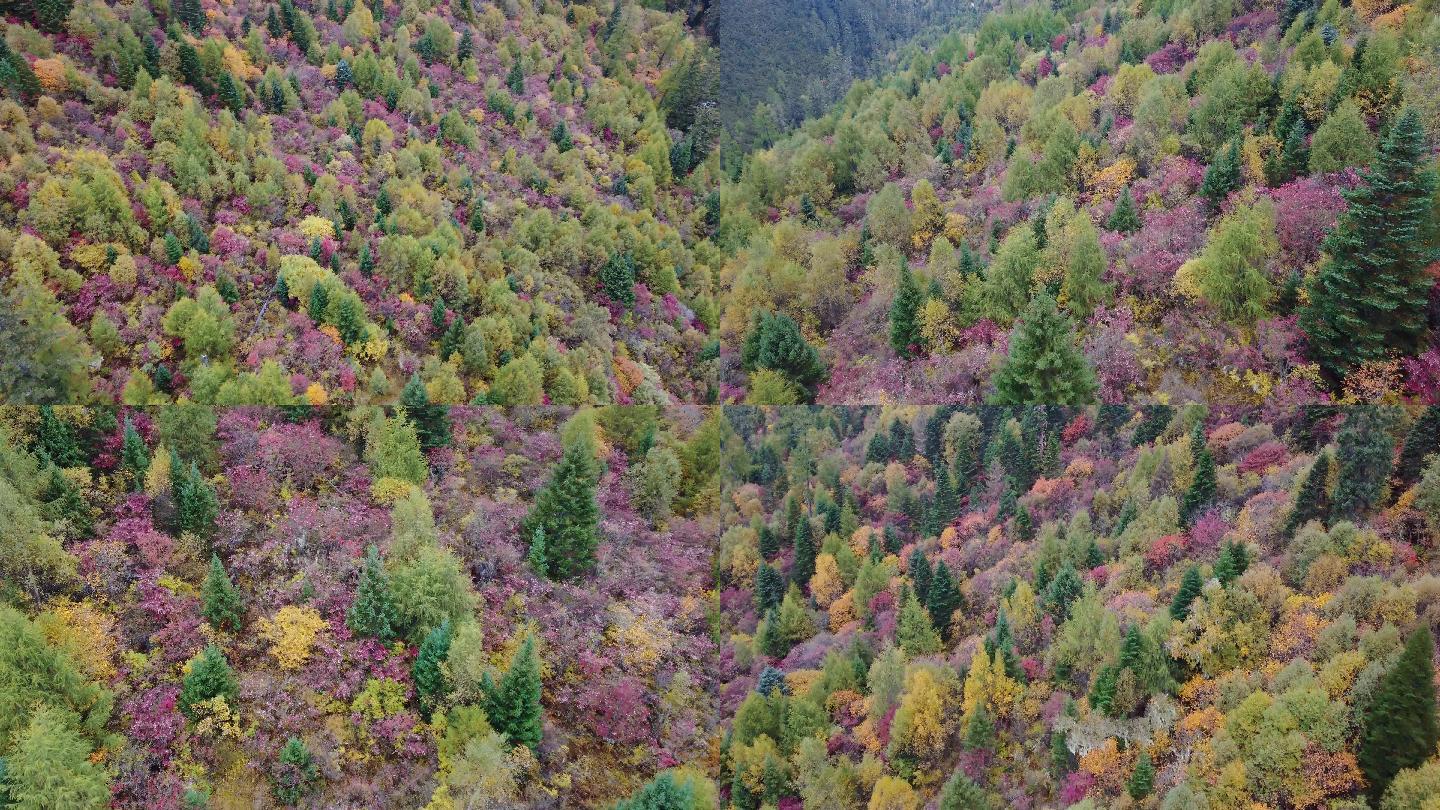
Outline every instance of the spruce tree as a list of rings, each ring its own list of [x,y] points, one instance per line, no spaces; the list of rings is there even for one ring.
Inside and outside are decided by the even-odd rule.
[[[1066,739],[1066,735],[1062,731],[1052,730],[1050,748],[1050,761],[1052,773],[1058,778],[1065,777],[1071,770],[1071,756]]]
[[[1246,571],[1250,561],[1248,552],[1244,544],[1238,541],[1226,542],[1219,555],[1213,571],[1215,576],[1222,585],[1227,585]]]
[[[775,531],[768,525],[763,525],[759,528],[758,535],[758,550],[762,560],[768,560],[773,558],[779,551],[779,540]]]
[[[389,580],[379,556],[378,549],[372,544],[367,551],[355,598],[346,616],[347,627],[358,636],[374,638],[386,644],[397,637],[396,627],[398,614],[391,592]]]
[[[1149,795],[1154,787],[1155,770],[1148,751],[1142,750],[1138,758],[1131,776],[1126,784],[1126,789],[1131,798],[1138,801]]]
[[[507,75],[506,82],[508,88],[513,95],[520,96],[524,94],[524,84],[525,76],[522,64],[518,56],[513,62],[510,70]]]
[[[419,648],[416,659],[412,667],[412,674],[423,715],[427,718],[443,702],[448,692],[448,683],[442,666],[447,659],[452,639],[451,623],[446,619],[428,633]]]
[[[1192,439],[1192,446],[1198,443],[1200,447],[1195,460],[1192,482],[1183,497],[1180,512],[1181,521],[1186,525],[1192,525],[1202,510],[1211,504],[1215,499],[1217,485],[1214,459],[1208,448],[1204,443],[1201,425],[1197,424]],[[1200,437],[1197,443],[1195,437]]]
[[[283,805],[296,805],[305,797],[314,791],[320,778],[320,772],[308,747],[298,737],[290,737],[282,749],[276,771],[272,776],[272,795]]]
[[[918,314],[924,302],[924,297],[909,267],[902,262],[899,283],[889,311],[890,346],[901,359],[908,359],[918,353],[922,340]]]
[[[233,584],[220,559],[217,554],[212,553],[212,558],[207,576],[202,586],[201,593],[202,606],[201,613],[211,626],[219,630],[227,629],[233,631],[239,630],[243,621],[243,602],[240,594]]]
[[[1193,603],[1202,591],[1203,583],[1197,567],[1191,564],[1182,577],[1178,590],[1172,600],[1169,611],[1174,619],[1183,621],[1188,617]]]
[[[498,684],[488,691],[485,708],[487,717],[495,730],[503,734],[512,745],[524,745],[536,751],[542,738],[540,664],[533,636],[527,636],[515,653],[509,668]]]
[[[15,53],[0,35],[0,83],[10,94],[26,104],[32,103],[43,91],[28,61],[23,55]],[[153,43],[148,36],[145,41]]]
[[[762,561],[757,568],[755,586],[755,600],[758,611],[763,614],[778,606],[783,599],[785,587],[782,575],[772,566]]]
[[[415,426],[421,449],[425,451],[449,445],[451,439],[451,434],[448,409],[443,405],[437,405],[430,402],[427,390],[416,371],[402,390],[401,405],[406,415]]]
[[[1427,236],[1436,181],[1434,169],[1429,168],[1427,140],[1417,111],[1408,107],[1395,121],[1372,168],[1362,174],[1359,186],[1342,192],[1349,205],[1322,244],[1327,259],[1310,285],[1308,303],[1300,311],[1299,321],[1315,357],[1330,377],[1338,379],[1363,362],[1384,359],[1392,353],[1415,354],[1426,331],[1430,281],[1425,269],[1435,257]]]
[[[741,366],[747,372],[765,369],[776,371],[799,389],[805,401],[813,400],[817,386],[827,378],[828,372],[816,349],[806,341],[795,321],[787,315],[759,312],[741,348]]]
[[[1217,212],[1232,192],[1239,189],[1243,182],[1239,139],[1234,139],[1218,153],[1214,161],[1207,169],[1199,191],[1200,195],[1205,198],[1207,211],[1212,215]]]
[[[66,21],[73,7],[73,0],[34,0],[33,7],[36,21],[41,29],[50,33],[60,33],[64,31]]]
[[[908,559],[908,571],[912,586],[916,593],[918,599],[924,602],[928,599],[929,589],[933,574],[928,558],[920,548],[916,547],[912,551]]]
[[[1379,504],[1393,463],[1393,445],[1386,429],[1385,420],[1377,407],[1368,403],[1347,408],[1347,417],[1337,437],[1338,482],[1333,496],[1331,515],[1332,521],[1355,520]]]
[[[1435,673],[1433,664],[1434,644],[1428,624],[1422,622],[1410,635],[1400,656],[1382,679],[1365,711],[1357,761],[1368,782],[1372,804],[1377,804],[1398,771],[1418,766],[1434,755],[1440,739],[1440,724],[1436,715]]]
[[[1047,292],[1033,298],[1010,341],[1008,356],[994,378],[996,388],[990,403],[1005,405],[1037,404],[1085,405],[1094,401],[1099,390],[1096,375],[1089,361],[1075,345],[1073,320],[1058,311],[1055,301]]]
[[[896,632],[896,643],[910,656],[934,654],[943,649],[942,641],[933,624],[929,615],[911,589],[902,586]]]
[[[133,488],[137,491],[143,488],[146,474],[150,464],[150,456],[144,441],[139,435],[130,419],[127,417],[124,428],[121,451],[121,468],[130,473]]]
[[[588,440],[578,439],[567,443],[563,456],[552,472],[550,480],[536,496],[530,512],[521,525],[522,536],[533,537],[537,528],[543,529],[550,577],[559,580],[571,580],[586,574],[593,568],[599,540],[599,508],[596,495],[599,473],[592,445]]]
[[[635,300],[634,290],[637,269],[633,256],[627,251],[611,255],[599,272],[600,285],[607,298],[628,308],[633,307]]]
[[[85,465],[85,459],[75,435],[69,424],[57,418],[51,405],[41,405],[40,410],[40,423],[36,431],[35,451],[37,455],[62,468],[78,467]]]
[[[797,524],[793,540],[794,558],[790,573],[790,580],[801,588],[807,588],[809,582],[815,571],[817,550],[809,517],[802,517]]]
[[[1402,486],[1409,486],[1419,479],[1426,458],[1433,453],[1440,452],[1440,406],[1432,405],[1427,407],[1415,421],[1407,433],[1401,453],[1393,475]]]
[[[1130,234],[1139,230],[1142,224],[1135,206],[1129,186],[1127,186],[1122,193],[1106,223],[1106,229],[1126,234]]]
[[[238,116],[244,107],[244,96],[232,75],[227,71],[221,75],[218,93],[219,98],[226,108]]]
[[[233,672],[224,654],[217,645],[211,644],[190,661],[189,672],[184,677],[177,705],[185,716],[192,720],[197,719],[199,704],[217,697],[223,697],[232,703],[239,688]]]
[[[180,461],[178,455],[172,450],[170,455],[171,461],[172,495],[175,505],[175,526],[178,532],[188,532],[203,538],[213,533],[219,510],[218,496],[213,486],[204,480],[194,461],[187,467]]]
[[[951,630],[954,611],[958,609],[962,602],[961,594],[956,585],[945,562],[941,561],[936,565],[926,601],[926,606],[934,624],[944,640],[949,641],[951,637]]]
[[[537,575],[545,578],[549,578],[549,568],[543,527],[536,527],[528,546],[526,560],[532,571]]]
[[[1329,452],[1322,452],[1317,458],[1304,478],[1296,497],[1295,503],[1286,522],[1284,531],[1287,536],[1293,535],[1296,530],[1312,520],[1318,520],[1323,522],[1330,510],[1328,490],[1328,479],[1331,466]]]

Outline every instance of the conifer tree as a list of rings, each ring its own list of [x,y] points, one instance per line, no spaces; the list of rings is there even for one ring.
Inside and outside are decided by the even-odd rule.
[[[899,283],[889,311],[890,346],[901,359],[908,359],[919,353],[922,338],[918,316],[919,311],[924,302],[924,297],[909,267],[902,262]]]
[[[549,575],[556,580],[572,580],[587,573],[594,567],[596,550],[599,543],[599,508],[596,495],[599,474],[592,444],[584,438],[568,442],[560,461],[553,470],[549,481],[536,497],[530,512],[521,525],[522,536],[534,537],[536,529],[543,529]]]
[[[1213,573],[1222,585],[1227,585],[1246,571],[1250,562],[1248,552],[1245,546],[1239,541],[1233,541],[1225,544],[1215,564]]]
[[[951,628],[954,611],[958,609],[962,602],[961,594],[956,585],[945,562],[941,560],[936,566],[931,581],[926,606],[934,625],[944,640],[949,641],[951,636]]]
[[[0,84],[13,96],[26,104],[32,103],[43,91],[29,62],[23,55],[15,53],[0,35]],[[153,47],[153,41],[147,36],[144,40]]]
[[[85,460],[73,431],[69,424],[57,418],[51,405],[41,405],[40,410],[40,423],[36,430],[35,454],[62,468],[70,468],[85,465]]]
[[[397,637],[396,627],[398,614],[391,592],[389,580],[376,547],[372,545],[368,547],[354,602],[347,612],[346,624],[357,636],[374,638],[383,643],[387,643]]]
[[[227,70],[221,76],[218,93],[219,98],[226,108],[236,115],[240,113],[244,106],[244,96],[234,78]]]
[[[0,759],[0,800],[5,807],[17,810],[45,810],[49,808],[64,808],[78,810],[103,810],[110,806],[111,792],[104,769],[92,759],[91,745],[75,728],[74,715],[59,707],[40,705],[13,740],[7,740],[7,756]]]
[[[1154,786],[1155,770],[1148,751],[1142,750],[1130,777],[1126,784],[1126,790],[1132,799],[1139,801],[1150,794]]]
[[[1170,605],[1170,615],[1175,619],[1183,621],[1188,617],[1194,600],[1200,595],[1203,585],[1197,566],[1191,565],[1182,577],[1179,587]]]
[[[34,10],[36,21],[42,30],[52,33],[59,33],[64,30],[66,21],[73,7],[73,0],[34,0]]]
[[[525,76],[522,64],[518,56],[513,62],[510,70],[507,75],[506,82],[508,88],[513,95],[520,96],[524,94],[524,84]]]
[[[1440,452],[1440,406],[1432,405],[1426,408],[1410,427],[1396,466],[1394,476],[1402,486],[1408,486],[1418,480],[1426,458],[1433,453]]]
[[[172,494],[175,505],[175,527],[180,532],[188,532],[203,538],[209,536],[214,530],[219,510],[218,496],[213,486],[204,480],[194,462],[187,467],[179,459],[178,455],[172,450],[170,455]]]
[[[1417,110],[1408,107],[1394,122],[1373,167],[1362,174],[1362,184],[1343,192],[1348,206],[1322,244],[1327,259],[1310,285],[1308,303],[1300,311],[1300,326],[1306,334],[1314,357],[1332,378],[1343,378],[1352,368],[1367,361],[1384,359],[1389,353],[1414,354],[1427,327],[1428,294],[1432,282],[1424,271],[1435,255],[1426,237],[1436,181],[1434,169],[1428,168],[1428,146]]]
[[[428,633],[419,648],[416,659],[412,667],[412,674],[423,715],[427,718],[442,703],[448,693],[449,687],[442,665],[447,660],[452,639],[451,623],[446,619]]]
[[[498,684],[488,691],[485,710],[491,725],[513,745],[524,745],[536,751],[542,738],[541,715],[541,690],[540,663],[533,636],[527,636],[515,653],[509,668]]]
[[[536,527],[528,547],[526,559],[527,563],[533,572],[544,578],[549,578],[549,567],[547,555],[544,531],[543,527]]]
[[[425,386],[416,372],[402,389],[401,406],[409,420],[414,424],[421,449],[425,451],[449,445],[451,437],[448,409],[443,405],[432,404]]]
[[[1071,771],[1071,756],[1066,739],[1066,735],[1062,731],[1052,730],[1051,735],[1050,756],[1051,770],[1057,778],[1063,777]]]
[[[758,535],[758,550],[763,561],[771,559],[778,553],[780,548],[777,533],[768,525],[763,525],[759,528]]]
[[[127,416],[124,429],[121,452],[121,467],[131,474],[132,484],[135,490],[143,488],[144,480],[150,464],[150,456],[144,441],[136,430],[132,422]]]
[[[908,571],[912,586],[915,591],[917,598],[923,602],[927,600],[933,573],[928,558],[920,548],[916,547],[912,551],[908,559]]]
[[[1106,223],[1106,229],[1126,234],[1130,234],[1139,230],[1142,224],[1135,206],[1133,198],[1128,185],[1123,191],[1110,217]]]
[[[795,321],[787,315],[759,312],[741,348],[741,363],[744,370],[752,372],[762,369],[769,369],[779,373],[800,391],[803,399],[808,402],[813,399],[816,387],[827,378],[828,372],[815,348],[806,341]]]
[[[940,651],[943,647],[941,640],[932,622],[929,614],[923,607],[912,590],[902,586],[901,602],[896,631],[896,642],[908,655],[915,656],[932,654]]]
[[[1098,390],[1096,374],[1089,361],[1075,345],[1073,320],[1058,311],[1055,300],[1045,292],[1033,298],[1011,340],[1008,355],[1001,368],[995,375],[995,391],[991,398],[992,404],[1012,405],[1033,404],[1085,405],[1094,401]]]
[[[790,578],[792,582],[802,588],[806,588],[815,571],[817,551],[809,518],[802,516],[796,526],[793,543],[794,549],[794,559],[790,573]]]
[[[1410,635],[1400,656],[1382,679],[1364,714],[1363,728],[1357,754],[1357,761],[1368,782],[1372,805],[1377,804],[1398,771],[1418,766],[1434,755],[1440,739],[1440,721],[1437,722],[1433,640],[1428,624],[1423,622]]]
[[[1297,494],[1294,506],[1285,524],[1286,536],[1293,535],[1296,530],[1312,520],[1324,521],[1330,510],[1328,490],[1328,481],[1331,463],[1329,453],[1323,451],[1317,458],[1306,475]]]
[[[217,554],[212,553],[212,558],[207,576],[201,588],[202,615],[214,628],[235,631],[240,629],[243,619],[243,604],[240,592],[236,589]]]
[[[778,606],[783,598],[785,588],[783,577],[774,567],[762,561],[756,571],[755,599],[758,610],[763,614]]]
[[[1347,408],[1347,417],[1337,437],[1338,482],[1333,495],[1331,515],[1332,521],[1353,520],[1379,504],[1393,463],[1393,444],[1387,432],[1384,418],[1376,405],[1362,404]]]
[[[990,751],[994,750],[996,730],[994,722],[989,710],[984,703],[979,703],[966,723],[964,743],[965,748],[971,751]]]
[[[1214,162],[1207,168],[1199,193],[1206,201],[1207,211],[1211,214],[1217,213],[1230,194],[1241,187],[1243,182],[1239,139],[1234,139],[1217,154]]]
[[[197,710],[200,704],[216,697],[223,697],[228,701],[233,701],[238,691],[238,685],[229,663],[219,646],[212,644],[191,660],[188,674],[184,677],[177,707],[191,720],[198,719]]]
[[[1182,522],[1191,525],[1203,509],[1212,503],[1215,497],[1217,484],[1214,459],[1203,439],[1202,425],[1197,424],[1192,435],[1192,446],[1199,445],[1198,455],[1195,457],[1194,470],[1192,481],[1183,498],[1180,511]]]
[[[285,805],[295,805],[317,788],[320,777],[320,772],[308,747],[299,738],[291,736],[282,749],[276,771],[272,776],[272,794],[276,800]]]
[[[1083,584],[1075,568],[1066,562],[1059,570],[1046,588],[1044,602],[1046,611],[1052,616],[1057,627],[1068,620],[1071,604],[1083,594]]]
[[[599,272],[599,280],[603,291],[609,299],[628,308],[633,307],[635,302],[634,287],[636,280],[636,266],[633,256],[627,251],[611,255]]]

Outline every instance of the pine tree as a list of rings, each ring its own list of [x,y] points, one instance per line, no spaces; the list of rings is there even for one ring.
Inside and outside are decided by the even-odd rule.
[[[419,648],[416,659],[412,667],[412,674],[423,715],[428,718],[443,701],[448,693],[449,686],[442,666],[448,657],[452,638],[451,624],[447,618],[428,633]]]
[[[199,704],[217,697],[223,697],[229,702],[233,702],[238,690],[238,685],[233,672],[224,654],[217,645],[212,644],[190,661],[188,674],[184,677],[178,703],[180,710],[191,720],[197,719]]]
[[[1331,463],[1329,453],[1320,453],[1303,480],[1291,512],[1286,522],[1284,531],[1287,536],[1293,535],[1295,531],[1312,520],[1324,521],[1330,510],[1328,490],[1328,481]]]
[[[596,550],[599,543],[599,508],[596,495],[599,473],[590,441],[578,439],[568,443],[560,461],[553,470],[549,481],[536,497],[530,512],[521,525],[522,536],[533,537],[537,528],[544,530],[549,575],[556,580],[572,580],[587,573],[594,567]]]
[[[202,615],[214,628],[238,631],[243,623],[243,605],[241,596],[223,566],[217,554],[212,553],[212,558],[207,576],[201,588]]]
[[[1131,776],[1126,784],[1126,789],[1131,798],[1138,801],[1149,795],[1154,787],[1155,770],[1148,751],[1142,750],[1138,758]]]
[[[802,517],[797,525],[793,540],[794,558],[790,572],[791,581],[802,588],[806,588],[815,571],[817,551],[813,537],[811,524],[808,517]]]
[[[611,255],[599,273],[599,280],[603,291],[609,299],[628,308],[634,307],[635,299],[634,290],[637,268],[632,254],[626,251]]]
[[[926,606],[934,624],[944,640],[949,641],[951,636],[951,629],[954,611],[958,609],[962,602],[961,594],[956,585],[945,562],[941,561],[936,565],[926,601]]]
[[[536,527],[528,547],[526,559],[528,565],[535,574],[544,578],[549,578],[549,568],[543,527]]]
[[[1098,381],[1089,360],[1079,351],[1074,342],[1075,326],[1072,320],[1058,311],[1055,301],[1047,292],[1033,298],[1011,340],[1008,356],[994,378],[996,390],[991,397],[991,404],[1013,405],[1032,404],[1086,405],[1094,401],[1098,391]]]
[[[84,466],[85,460],[77,439],[70,425],[56,417],[53,406],[43,404],[40,408],[40,423],[36,431],[35,447],[37,455],[61,468],[70,468]]]
[[[1343,378],[1352,368],[1367,361],[1384,359],[1392,352],[1414,355],[1427,328],[1428,295],[1431,281],[1424,271],[1435,254],[1426,238],[1436,180],[1434,170],[1427,167],[1428,146],[1418,113],[1408,107],[1393,124],[1373,167],[1362,174],[1362,184],[1343,192],[1349,206],[1326,238],[1322,248],[1328,258],[1312,281],[1307,305],[1301,309],[1299,321],[1315,357],[1332,378]]]
[[[898,288],[895,293],[889,312],[890,340],[891,347],[900,358],[907,359],[918,353],[923,340],[918,319],[919,311],[924,302],[924,296],[908,266],[902,263]]]
[[[908,571],[912,587],[915,591],[918,599],[923,602],[927,600],[933,573],[928,558],[920,548],[916,547],[912,551],[908,559]]]
[[[337,62],[335,76],[334,80],[336,85],[337,91],[342,92],[348,87],[353,85],[354,81],[352,68],[347,60],[342,58]]]
[[[1408,486],[1418,480],[1426,458],[1434,453],[1440,452],[1440,406],[1432,405],[1427,407],[1415,421],[1407,433],[1401,453],[1393,475],[1402,486]]]
[[[232,75],[227,71],[222,74],[219,85],[218,96],[222,103],[233,113],[238,115],[244,107],[244,96]]]
[[[1361,737],[1357,754],[1357,761],[1369,784],[1369,794],[1373,805],[1377,803],[1398,771],[1419,766],[1433,755],[1440,740],[1440,725],[1436,713],[1435,673],[1433,664],[1434,644],[1428,624],[1423,622],[1410,635],[1400,656],[1382,679],[1365,712]]]
[[[281,752],[276,772],[272,776],[272,794],[276,800],[285,805],[295,805],[316,789],[320,776],[319,770],[309,749],[299,738],[289,737]]]
[[[994,722],[988,709],[984,703],[979,703],[967,721],[964,740],[964,747],[971,751],[990,751],[994,750],[996,731]]]
[[[536,751],[542,738],[540,665],[533,636],[527,636],[516,652],[508,670],[496,686],[488,691],[485,709],[491,725],[513,745],[524,745]]]
[[[524,94],[524,84],[525,76],[521,62],[518,56],[516,57],[507,76],[506,83],[508,88],[513,95],[520,96]]]
[[[1216,472],[1213,456],[1201,439],[1201,448],[1195,459],[1193,479],[1182,500],[1180,514],[1183,523],[1190,526],[1204,509],[1214,501],[1217,487]],[[1201,427],[1197,424],[1194,435],[1200,435]]]
[[[73,7],[73,0],[34,0],[34,10],[36,21],[42,30],[52,33],[60,33],[64,31],[66,21]]]
[[[398,613],[392,597],[389,581],[376,547],[372,545],[368,547],[355,598],[346,616],[347,625],[357,636],[375,638],[384,644],[398,637],[395,628],[398,621]]]
[[[194,462],[187,467],[180,461],[178,455],[171,450],[171,486],[175,507],[175,527],[180,533],[188,532],[203,538],[209,536],[214,530],[219,510],[218,496],[213,486],[204,480]]]
[[[1170,605],[1170,615],[1175,619],[1183,621],[1188,617],[1194,600],[1200,595],[1203,585],[1197,566],[1191,565],[1182,577],[1180,585]]]
[[[795,321],[787,315],[759,312],[741,348],[741,363],[744,370],[751,372],[761,369],[770,369],[779,373],[800,390],[805,402],[813,399],[817,386],[827,378],[828,372],[816,349],[806,341]]]
[[[936,653],[943,649],[943,644],[928,614],[912,590],[903,586],[896,631],[896,642],[910,656],[926,655]]]
[[[1246,571],[1249,564],[1249,555],[1245,546],[1239,540],[1225,543],[1214,567],[1213,573],[1222,585],[1227,585]]]
[[[1220,151],[1215,160],[1208,168],[1199,191],[1200,195],[1205,198],[1207,211],[1211,214],[1217,213],[1232,191],[1239,189],[1243,183],[1239,139],[1234,139]]]
[[[1139,230],[1142,224],[1135,206],[1129,186],[1124,189],[1106,225],[1106,229],[1126,234],[1130,234]]]
[[[0,83],[10,94],[26,104],[32,103],[43,91],[28,60],[22,55],[15,53],[0,36]],[[153,47],[153,41],[147,36],[144,40]]]
[[[449,445],[451,439],[451,434],[448,409],[443,405],[434,405],[430,402],[427,390],[416,371],[402,390],[401,405],[407,417],[415,426],[422,450],[426,451]]]
[[[312,321],[318,325],[323,323],[326,309],[329,303],[329,295],[326,286],[320,283],[316,283],[312,287],[307,304],[307,313]]]

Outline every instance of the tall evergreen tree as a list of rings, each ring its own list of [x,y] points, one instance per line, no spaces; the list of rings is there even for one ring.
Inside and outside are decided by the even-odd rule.
[[[783,598],[785,587],[782,575],[772,566],[762,561],[756,569],[755,600],[758,611],[763,614],[778,606]]]
[[[217,554],[212,553],[212,558],[207,576],[202,586],[201,593],[202,606],[201,614],[215,629],[239,630],[243,621],[243,604],[240,592],[236,589]]]
[[[1215,463],[1212,455],[1201,439],[1199,454],[1195,459],[1192,482],[1184,495],[1181,506],[1181,520],[1187,525],[1191,525],[1205,507],[1210,505],[1215,500],[1217,485]],[[1196,435],[1200,434],[1201,426],[1196,424]]]
[[[1432,405],[1426,408],[1412,425],[1407,435],[1393,475],[1402,486],[1408,486],[1418,480],[1427,456],[1440,451],[1440,406]]]
[[[816,349],[806,341],[795,321],[787,315],[761,312],[756,316],[741,348],[741,363],[744,370],[751,372],[761,369],[770,369],[782,375],[798,389],[806,402],[814,398],[816,388],[828,377],[828,372]]]
[[[918,319],[919,311],[924,302],[924,297],[909,267],[902,262],[899,283],[889,311],[890,343],[892,348],[901,359],[908,359],[920,353],[920,348],[923,340]]]
[[[146,474],[150,464],[150,458],[148,450],[144,441],[127,416],[124,428],[121,451],[121,468],[130,473],[134,489],[138,491],[143,487]]]
[[[541,688],[540,663],[533,636],[527,636],[515,653],[509,668],[498,684],[488,690],[485,708],[487,717],[495,729],[505,736],[512,745],[524,745],[536,751],[542,738],[541,713]]]
[[[40,423],[36,431],[35,450],[36,454],[62,468],[78,467],[85,465],[85,459],[73,430],[70,425],[56,416],[52,406],[42,405],[40,409]]]
[[[815,571],[817,548],[814,541],[811,523],[808,517],[802,517],[797,524],[793,540],[794,558],[790,572],[791,581],[801,588],[806,588]]]
[[[388,578],[376,547],[372,545],[368,547],[354,602],[347,612],[346,624],[357,636],[374,638],[385,644],[397,637],[398,612],[393,599]]]
[[[1194,601],[1200,595],[1203,585],[1197,566],[1191,565],[1182,577],[1178,590],[1172,600],[1169,611],[1171,616],[1175,619],[1183,621],[1188,617]]]
[[[432,404],[425,386],[416,372],[402,389],[401,406],[409,419],[415,426],[421,449],[426,451],[448,445],[451,440],[451,434],[448,409],[444,405]]]
[[[1217,155],[1214,162],[1207,169],[1199,191],[1200,195],[1205,198],[1207,210],[1212,214],[1217,213],[1232,191],[1239,190],[1243,182],[1239,139],[1233,139]]]
[[[1222,585],[1227,585],[1246,571],[1250,561],[1248,552],[1244,544],[1239,541],[1230,541],[1223,546],[1213,570],[1214,575]]]
[[[1129,186],[1127,186],[1122,193],[1106,223],[1106,229],[1126,234],[1130,234],[1139,230],[1142,224],[1135,206]]]
[[[1132,799],[1138,801],[1149,795],[1154,788],[1155,770],[1148,751],[1142,750],[1130,777],[1126,784],[1126,790]]]
[[[453,633],[448,618],[428,633],[419,648],[416,659],[412,667],[412,674],[423,715],[427,717],[442,703],[448,693],[449,687],[443,666],[448,657]]]
[[[1437,722],[1433,640],[1428,624],[1422,622],[1410,635],[1400,656],[1382,679],[1365,711],[1357,761],[1368,782],[1372,805],[1377,804],[1398,771],[1418,766],[1433,756],[1440,741],[1440,721]]]
[[[1296,497],[1294,506],[1285,524],[1285,535],[1293,535],[1296,530],[1312,520],[1324,521],[1330,510],[1328,490],[1328,481],[1331,463],[1329,452],[1322,452],[1315,460],[1302,482]]]
[[[537,528],[543,529],[550,576],[558,580],[571,580],[586,574],[593,568],[599,540],[599,507],[595,495],[600,473],[592,445],[587,439],[576,439],[567,443],[562,458],[553,470],[549,481],[536,497],[530,512],[521,525],[522,536],[533,537]]]
[[[991,403],[1007,405],[1036,404],[1086,405],[1094,401],[1098,390],[1098,383],[1094,369],[1075,344],[1075,327],[1072,320],[1058,311],[1055,301],[1047,292],[1033,298],[1011,340],[1008,356],[994,378],[996,390],[991,397]]]
[[[633,307],[635,302],[634,288],[637,270],[635,260],[630,252],[624,251],[610,256],[599,272],[599,279],[601,287],[607,298],[628,308]]]
[[[320,777],[319,769],[311,752],[301,739],[291,736],[287,741],[281,751],[276,771],[272,775],[272,794],[276,800],[285,805],[295,805],[317,788]]]
[[[926,606],[934,624],[943,639],[950,641],[953,614],[962,604],[961,594],[956,585],[945,562],[941,560],[935,567],[926,601]]]
[[[916,547],[912,551],[908,559],[908,572],[912,586],[916,593],[918,599],[924,602],[928,599],[929,590],[933,575],[932,568],[927,557],[920,548]]]
[[[1348,407],[1346,420],[1342,426],[1337,437],[1338,482],[1333,495],[1331,521],[1354,520],[1379,504],[1393,463],[1393,444],[1386,429],[1384,417],[1377,406],[1364,404]]]
[[[1436,176],[1429,164],[1426,136],[1417,111],[1408,107],[1394,122],[1373,167],[1362,174],[1362,183],[1343,192],[1348,205],[1322,246],[1327,259],[1310,285],[1308,303],[1300,311],[1299,324],[1306,334],[1314,356],[1329,375],[1338,380],[1363,362],[1383,359],[1391,353],[1415,354],[1427,329],[1427,312],[1431,280],[1424,270],[1435,257],[1427,236]]]
[[[0,35],[0,86],[23,103],[30,104],[41,94],[42,88],[29,62],[23,55],[15,53]],[[142,38],[153,47],[153,41],[147,36]]]
[[[172,495],[175,505],[175,527],[180,532],[188,532],[203,538],[213,533],[219,510],[218,496],[214,488],[201,475],[195,462],[187,466],[180,461],[178,456],[172,449],[171,454]]]
[[[238,686],[235,676],[226,657],[218,646],[210,644],[197,656],[191,660],[188,673],[184,677],[177,707],[191,720],[197,719],[197,710],[200,704],[216,697],[223,697],[232,702],[237,694]]]

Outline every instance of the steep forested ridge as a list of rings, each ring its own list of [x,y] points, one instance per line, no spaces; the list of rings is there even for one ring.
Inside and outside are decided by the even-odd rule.
[[[817,402],[1206,402],[1236,411],[1411,397],[1436,402],[1436,157],[1439,18],[1429,4],[1172,0],[1119,4],[1078,2],[1005,6],[911,54],[906,64],[884,76],[856,83],[841,103],[766,148],[754,150],[723,189],[718,241],[732,256],[721,271],[721,400],[761,403]]]
[[[255,404],[393,401],[416,373],[435,403],[527,405],[546,403],[704,401],[710,394],[717,253],[705,240],[715,215],[706,202],[717,123],[712,102],[716,57],[686,26],[686,15],[631,4],[307,2],[55,2],[16,6],[4,29],[0,253],[5,269],[0,331],[17,350],[0,363],[0,387],[9,402],[171,401]]]
[[[1228,422],[1194,403],[1181,407],[921,407],[729,408],[718,563],[721,708],[730,716],[718,775],[732,807],[1005,808],[1423,808],[1440,784],[1433,629],[1440,616],[1440,456],[1419,459],[1440,445],[1440,409],[1299,407],[1272,421]]]
[[[703,762],[716,712],[710,707],[715,646],[709,638],[704,598],[713,543],[719,414],[697,409],[460,408],[403,416],[304,409],[220,408],[190,405],[143,409],[9,407],[0,413],[0,513],[7,527],[0,567],[0,795],[16,808],[393,807],[609,807],[673,764]],[[703,791],[706,775],[692,765],[664,776]]]

